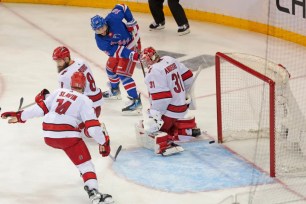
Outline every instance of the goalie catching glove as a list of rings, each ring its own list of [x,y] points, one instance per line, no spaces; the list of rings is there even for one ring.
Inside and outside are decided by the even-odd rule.
[[[8,122],[9,123],[24,123],[27,121],[23,121],[21,118],[21,115],[23,111],[19,111],[17,112],[5,112],[1,114],[1,118],[3,119],[7,119],[9,116],[10,118]]]
[[[46,99],[47,97],[50,93],[47,89],[43,89],[35,98],[35,102],[38,103]]]
[[[151,109],[149,109],[148,112],[148,118],[144,120],[144,130],[149,133],[158,132],[163,125],[164,123],[165,122],[161,119],[162,115],[159,111]]]

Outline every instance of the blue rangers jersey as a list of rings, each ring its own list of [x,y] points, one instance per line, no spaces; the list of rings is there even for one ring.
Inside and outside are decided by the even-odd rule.
[[[109,31],[108,35],[104,36],[95,33],[95,37],[98,48],[106,53],[108,56],[118,58],[129,58],[131,52],[132,52],[131,48],[135,47],[135,40],[131,34],[127,29],[126,24],[121,20],[125,19],[129,25],[136,24],[137,23],[134,19],[130,10],[126,5],[122,4],[117,4],[112,11],[112,12],[107,15],[105,19],[108,27]]]

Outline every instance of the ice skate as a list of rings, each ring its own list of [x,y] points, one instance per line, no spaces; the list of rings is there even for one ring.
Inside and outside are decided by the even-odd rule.
[[[161,151],[161,155],[164,156],[168,156],[179,153],[184,151],[184,149],[179,145],[172,142],[173,143],[168,144],[170,145],[166,147],[162,150]]]
[[[165,28],[165,21],[164,21],[160,23],[158,23],[158,24],[154,22],[149,25],[149,29],[152,31],[153,30],[160,30]]]
[[[185,35],[189,33],[190,33],[189,25],[187,24],[185,24],[181,26],[178,28],[178,35],[183,36],[181,35]]]
[[[88,194],[89,198],[92,203],[93,204],[110,204],[114,203],[114,200],[113,200],[111,195],[107,194],[103,194],[99,192],[95,189],[89,190],[88,186],[83,187]]]
[[[111,83],[108,83],[109,89],[109,90],[102,93],[103,94],[103,98],[106,100],[120,100],[122,99],[121,94],[119,87],[119,86],[116,88],[112,88],[110,84]]]
[[[197,137],[201,135],[202,134],[200,128],[194,128],[193,127],[191,136],[193,137]]]
[[[128,96],[129,101],[130,100],[126,105],[127,105],[126,107],[122,109],[122,115],[142,115],[142,104],[141,99],[139,94],[139,97],[135,99]]]

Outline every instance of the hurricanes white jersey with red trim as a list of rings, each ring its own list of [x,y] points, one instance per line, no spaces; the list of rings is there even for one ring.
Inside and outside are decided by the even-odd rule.
[[[84,94],[88,96],[93,102],[93,107],[96,107],[101,106],[102,102],[102,91],[98,88],[96,86],[91,69],[89,67],[83,60],[79,59],[75,59],[73,64],[72,64],[65,69],[60,72],[59,75],[59,83],[61,88],[71,89],[70,83],[71,81],[71,77],[73,73],[78,71],[83,72],[86,78],[86,86],[84,92]]]
[[[184,118],[188,108],[186,104],[186,92],[192,84],[193,78],[193,73],[184,65],[177,60],[173,58],[168,56],[163,56],[159,62],[152,65],[149,69],[148,73],[145,78],[145,82],[147,86],[150,96],[151,109],[158,110],[162,114],[172,118]]]
[[[44,137],[53,138],[73,138],[77,137],[81,138],[81,131],[79,125],[83,122],[85,125],[85,129],[89,134],[92,137],[100,144],[104,144],[105,140],[100,124],[95,114],[93,107],[93,103],[87,96],[72,90],[64,89],[58,89],[49,95],[45,100],[38,103],[24,110],[21,115],[22,120],[27,120],[31,118],[44,116],[43,121],[43,133]]]

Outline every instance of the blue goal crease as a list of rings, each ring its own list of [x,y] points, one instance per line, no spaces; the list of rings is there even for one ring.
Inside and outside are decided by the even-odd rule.
[[[118,175],[138,184],[151,188],[169,192],[183,193],[184,192],[197,192],[218,190],[223,189],[249,186],[254,184],[258,185],[265,184],[274,183],[274,180],[265,173],[260,171],[250,164],[228,150],[221,145],[215,144],[209,144],[208,141],[196,141],[196,142],[181,143],[185,151],[179,154],[166,157],[155,155],[152,151],[142,148],[122,151],[117,160],[112,167]]]

